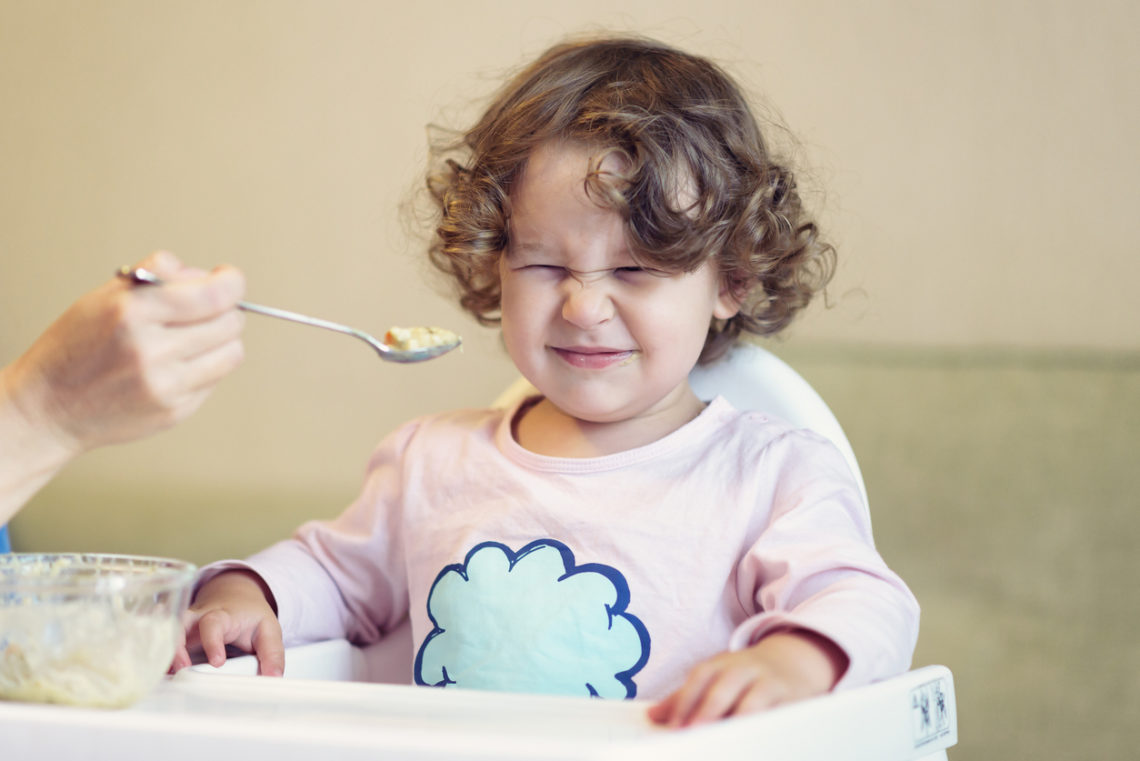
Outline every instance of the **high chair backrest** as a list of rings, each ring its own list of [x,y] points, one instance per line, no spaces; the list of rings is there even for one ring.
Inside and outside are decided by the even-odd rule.
[[[736,408],[760,411],[788,422],[795,426],[810,429],[828,438],[843,454],[859,486],[865,508],[869,505],[864,481],[854,451],[837,419],[823,399],[799,373],[776,355],[755,344],[738,343],[728,354],[706,366],[697,366],[690,375],[690,383],[699,397],[707,401],[720,393]]]
[[[720,394],[738,409],[756,410],[784,420],[795,426],[810,429],[830,439],[845,457],[861,491],[864,508],[868,506],[866,488],[853,450],[840,424],[824,400],[804,378],[784,361],[763,347],[749,343],[738,343],[726,355],[707,365],[695,367],[690,376],[690,382],[697,396],[707,401]],[[524,378],[519,378],[493,402],[496,407],[507,407],[535,390]]]

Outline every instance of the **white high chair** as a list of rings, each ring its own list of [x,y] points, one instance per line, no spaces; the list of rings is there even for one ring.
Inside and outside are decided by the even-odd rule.
[[[944,666],[928,666],[880,683],[794,704],[759,716],[745,717],[684,733],[654,734],[620,746],[621,753],[603,749],[589,758],[683,759],[715,753],[724,758],[807,759],[946,760],[945,749],[957,743],[956,707],[952,674]],[[844,454],[859,484],[867,508],[866,492],[855,455],[838,421],[818,393],[790,366],[760,346],[742,343],[718,361],[693,371],[690,381],[698,396],[707,401],[720,394],[739,409],[756,409],[827,436]],[[287,654],[287,677],[411,684],[414,646],[407,620],[378,643],[361,649],[341,640],[290,648]],[[257,664],[250,655],[232,659],[219,671],[207,665],[193,667],[198,671],[255,674]],[[524,379],[518,379],[495,400],[494,406],[507,407],[535,389]],[[544,705],[540,696],[533,696],[536,706]]]
[[[777,356],[755,344],[739,343],[729,353],[708,365],[695,368],[690,375],[690,384],[699,398],[707,402],[719,394],[738,409],[763,411],[797,426],[810,429],[827,437],[838,447],[845,457],[859,485],[865,509],[868,503],[864,482],[852,448],[837,419],[820,396],[803,377]],[[492,406],[506,408],[536,390],[525,378],[519,378],[496,399]]]

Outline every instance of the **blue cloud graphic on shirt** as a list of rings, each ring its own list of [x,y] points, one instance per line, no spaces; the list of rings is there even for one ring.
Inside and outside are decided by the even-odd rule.
[[[638,690],[633,678],[648,660],[651,640],[642,621],[625,611],[631,598],[624,576],[614,568],[600,564],[576,565],[573,553],[562,543],[549,539],[533,541],[516,552],[499,542],[484,542],[471,549],[463,563],[446,566],[436,578],[427,600],[428,615],[434,626],[418,650],[414,667],[415,682],[422,685],[467,687],[492,690],[569,695],[591,695],[608,698],[633,698]]]

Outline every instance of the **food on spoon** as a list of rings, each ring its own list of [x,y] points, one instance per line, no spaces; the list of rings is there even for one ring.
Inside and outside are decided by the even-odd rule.
[[[384,343],[394,349],[405,351],[412,351],[441,346],[449,346],[458,342],[458,336],[450,330],[432,326],[417,326],[413,327],[391,327],[384,336]]]

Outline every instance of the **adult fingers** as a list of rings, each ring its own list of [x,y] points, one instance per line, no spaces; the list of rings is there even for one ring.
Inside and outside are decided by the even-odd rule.
[[[231,266],[220,266],[210,272],[184,267],[163,257],[155,260],[157,264],[149,267],[162,281],[161,285],[139,286],[121,281],[119,287],[131,291],[130,295],[141,316],[146,319],[172,325],[190,324],[210,319],[235,307],[244,294],[246,281],[241,271]],[[149,256],[139,266],[145,265],[150,260]]]
[[[183,420],[198,409],[219,382],[240,365],[244,357],[244,348],[240,339],[235,339],[188,360],[157,360],[140,373],[134,408],[136,412],[147,411],[153,416],[155,425],[164,428]]]
[[[192,359],[185,364],[185,380],[187,390],[193,394],[209,390],[238,367],[244,359],[244,344],[238,339],[234,339],[212,349]]]
[[[133,265],[134,268],[143,268],[163,279],[174,277],[187,268],[175,254],[162,250],[153,252]]]
[[[162,338],[166,345],[165,350],[155,349],[156,357],[164,356],[189,361],[206,354],[235,341],[239,341],[245,325],[245,314],[237,310],[228,310],[208,319],[194,323],[167,326]]]
[[[172,280],[156,291],[160,298],[154,295],[156,319],[171,325],[180,325],[207,320],[234,308],[245,292],[245,276],[235,268],[227,266],[217,268],[206,276]]]

